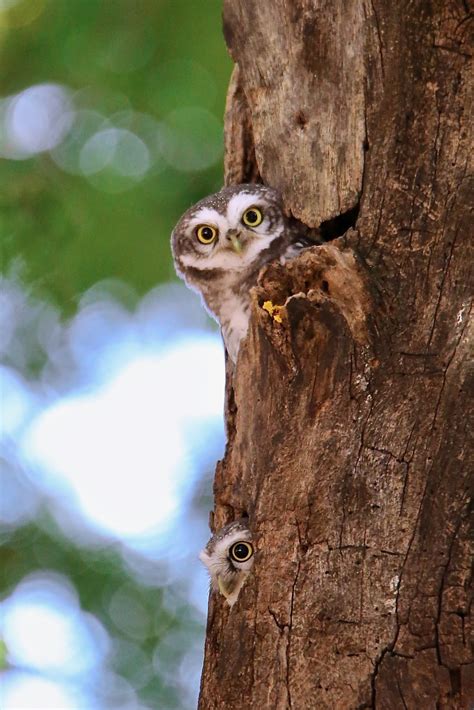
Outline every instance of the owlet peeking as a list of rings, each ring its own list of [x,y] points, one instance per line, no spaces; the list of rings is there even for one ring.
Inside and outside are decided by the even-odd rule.
[[[223,527],[220,531],[213,535],[199,555],[200,559],[207,568],[211,579],[211,585],[214,590],[220,592],[225,598],[231,608],[236,601],[243,586],[252,568],[254,560],[254,549],[252,543],[252,534],[248,528],[245,520],[237,520]]]
[[[256,284],[259,271],[264,265],[273,260],[294,257],[302,248],[313,246],[316,242],[306,237],[290,218],[285,216],[279,193],[266,186],[254,184],[242,184],[224,188],[219,192],[203,199],[186,211],[177,224],[171,236],[172,249],[176,271],[189,287],[200,293],[209,312],[220,324],[225,345],[232,361],[236,362],[240,343],[247,333],[250,311],[250,288]]]

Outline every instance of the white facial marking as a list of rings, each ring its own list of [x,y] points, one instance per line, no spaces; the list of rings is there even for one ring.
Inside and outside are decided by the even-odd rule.
[[[231,271],[238,271],[246,268],[248,264],[247,260],[243,260],[242,256],[229,249],[217,249],[215,246],[215,250],[210,251],[209,256],[203,255],[199,257],[192,254],[183,255],[179,259],[184,266],[190,266],[194,268],[203,270],[212,269],[221,269]]]
[[[230,227],[235,228],[242,227],[241,218],[246,209],[259,203],[258,195],[242,192],[232,197],[229,202],[227,208],[227,217]],[[262,225],[265,224],[263,220]],[[263,208],[262,211],[264,213]]]
[[[208,225],[217,227],[220,234],[226,232],[228,228],[228,223],[226,217],[213,208],[209,208],[203,207],[197,212],[189,222],[188,231],[191,237],[193,236],[195,228],[200,225]]]
[[[218,573],[222,571],[223,566],[227,563],[227,557],[228,551],[233,544],[239,541],[251,541],[251,535],[249,531],[242,530],[238,530],[218,541],[211,555],[205,549],[200,552],[199,558],[208,569],[212,577],[215,577]],[[249,570],[253,564],[253,555],[247,562],[239,563],[232,562],[239,570]]]
[[[208,570],[211,580],[212,589],[224,596],[228,605],[232,607],[235,603],[244,584],[253,566],[254,558],[251,531],[240,524],[231,525],[223,529],[220,534],[213,537],[206,547],[200,552],[199,557]],[[239,542],[248,542],[251,547],[249,559],[239,561],[231,552],[231,548]]]

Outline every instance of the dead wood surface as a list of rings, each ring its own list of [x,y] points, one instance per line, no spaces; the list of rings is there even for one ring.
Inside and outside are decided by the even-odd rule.
[[[230,87],[226,123],[226,182],[259,179],[282,190],[288,210],[311,227],[357,206],[358,219],[344,236],[309,250],[285,266],[269,265],[255,290],[251,328],[227,391],[228,447],[216,470],[214,523],[217,528],[246,513],[256,538],[257,554],[253,572],[232,611],[217,597],[211,595],[200,710],[327,709],[468,709],[474,706],[471,600],[472,522],[469,512],[473,468],[473,324],[471,316],[473,285],[472,168],[472,68],[469,61],[472,23],[467,2],[323,2],[304,0],[225,0],[224,33],[237,67]],[[265,299],[284,306],[281,324],[261,307]]]

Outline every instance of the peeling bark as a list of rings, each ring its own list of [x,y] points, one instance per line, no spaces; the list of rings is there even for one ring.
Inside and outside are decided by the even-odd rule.
[[[397,3],[290,0],[226,0],[224,11],[225,33],[237,68],[229,92],[226,126],[226,182],[259,179],[282,190],[288,211],[313,228],[360,203],[357,220],[344,236],[308,250],[285,266],[273,264],[265,269],[253,294],[251,328],[227,385],[228,447],[215,473],[215,527],[247,514],[258,548],[253,572],[232,610],[211,595],[200,709],[292,708],[469,709],[474,705],[471,604],[472,525],[469,503],[472,492],[473,350],[472,294],[473,288],[471,129],[472,69],[469,65],[471,23],[466,2]],[[283,306],[281,324],[261,307],[266,299]]]

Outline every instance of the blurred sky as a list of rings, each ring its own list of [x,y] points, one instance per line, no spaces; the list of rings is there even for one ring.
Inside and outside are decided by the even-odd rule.
[[[224,362],[220,335],[195,296],[174,279],[168,236],[179,215],[194,201],[219,188],[222,181],[222,113],[231,66],[221,34],[220,2],[180,0],[0,0],[0,226],[2,274],[0,284],[0,567],[0,704],[2,708],[120,708],[194,708],[198,690],[207,602],[207,579],[196,555],[208,537],[207,516],[212,505],[211,484],[215,462],[224,452],[223,418]]]

